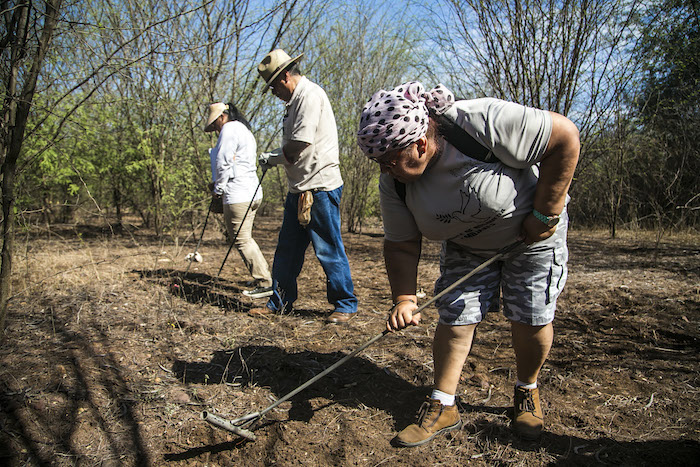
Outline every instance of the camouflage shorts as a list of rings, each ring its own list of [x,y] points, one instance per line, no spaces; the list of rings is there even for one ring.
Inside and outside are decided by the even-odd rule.
[[[540,244],[530,245],[523,253],[522,248],[487,267],[437,301],[441,325],[463,325],[480,323],[489,311],[498,311],[502,299],[504,316],[513,321],[535,326],[545,325],[553,321],[556,307],[556,301],[566,282],[568,253],[566,242],[566,227],[562,226],[553,237]],[[493,252],[476,254],[468,249],[451,242],[444,242],[440,258],[441,276],[435,284],[435,294],[440,292],[497,253]]]

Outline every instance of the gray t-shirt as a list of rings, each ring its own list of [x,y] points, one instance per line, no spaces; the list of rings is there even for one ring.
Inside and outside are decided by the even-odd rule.
[[[442,153],[417,181],[406,185],[406,202],[401,201],[395,190],[394,180],[390,175],[382,174],[380,178],[380,198],[386,240],[392,241],[406,241],[422,235],[431,240],[448,240],[473,249],[493,250],[514,242],[518,237],[523,220],[532,210],[534,194],[539,172],[537,164],[545,151],[552,131],[552,121],[549,112],[492,98],[456,101],[457,123],[495,155],[498,161],[489,163],[481,162],[461,153],[447,142],[443,148]]]
[[[333,110],[325,92],[321,87],[302,76],[285,108],[286,110],[283,123],[283,145],[291,140],[309,143],[308,147],[301,153],[301,157],[293,165],[285,160],[284,165],[287,174],[289,190],[294,193],[315,189],[323,191],[330,191],[340,187],[343,183],[339,166],[339,155],[337,131]]]

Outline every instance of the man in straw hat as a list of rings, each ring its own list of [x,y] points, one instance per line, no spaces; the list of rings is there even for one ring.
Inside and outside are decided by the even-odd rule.
[[[276,49],[267,54],[258,66],[258,71],[265,84],[265,93],[269,88],[275,96],[285,102],[286,107],[283,122],[283,146],[275,151],[261,155],[259,161],[262,166],[282,165],[287,175],[289,191],[285,200],[283,221],[274,258],[272,273],[275,291],[264,307],[252,309],[249,313],[255,317],[290,311],[297,296],[297,278],[302,269],[306,248],[311,243],[327,277],[327,298],[335,309],[326,319],[329,323],[344,324],[357,313],[357,304],[349,265],[341,235],[340,206],[343,184],[339,166],[339,155],[336,123],[329,99],[323,89],[300,74],[297,64],[303,54],[291,58],[284,50]]]

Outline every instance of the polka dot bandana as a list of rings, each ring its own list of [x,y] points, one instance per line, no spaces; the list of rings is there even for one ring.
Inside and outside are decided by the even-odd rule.
[[[418,82],[407,82],[390,91],[382,90],[376,92],[362,110],[357,136],[359,146],[368,157],[376,157],[390,151],[407,147],[425,135],[428,127],[430,109],[440,115],[452,106],[454,99],[452,92],[440,84],[426,93],[422,84]]]

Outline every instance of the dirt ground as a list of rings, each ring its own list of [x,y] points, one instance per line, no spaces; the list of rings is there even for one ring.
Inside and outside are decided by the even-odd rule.
[[[427,309],[421,326],[383,337],[329,375],[271,411],[251,428],[257,440],[246,440],[201,420],[203,410],[231,420],[263,409],[380,333],[391,301],[381,253],[381,231],[377,226],[345,237],[361,313],[346,326],[326,325],[323,318],[331,310],[325,296],[325,277],[310,248],[300,280],[300,298],[292,314],[265,319],[249,317],[245,311],[258,304],[239,294],[248,278],[239,255],[232,251],[219,281],[211,285],[227,250],[223,236],[212,226],[199,249],[205,261],[188,266],[183,257],[193,251],[201,225],[187,239],[158,241],[147,232],[135,230],[114,237],[105,229],[79,225],[52,227],[19,239],[14,265],[14,288],[5,336],[0,346],[0,464],[13,466],[72,465],[274,466],[583,465],[696,465],[700,456],[700,367],[698,363],[700,311],[700,238],[668,236],[657,247],[651,235],[626,233],[613,241],[605,233],[570,231],[570,276],[555,319],[555,345],[539,379],[547,431],[537,443],[517,439],[508,427],[515,368],[506,319],[496,313],[481,325],[458,391],[464,427],[417,449],[395,448],[389,443],[396,432],[409,424],[429,391],[432,379],[431,342],[436,323],[435,309]],[[438,243],[427,242],[420,268],[420,284],[430,296],[437,273]],[[255,236],[271,263],[280,217],[258,218]],[[183,287],[173,292],[171,285],[180,277]]]

